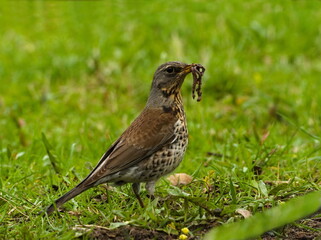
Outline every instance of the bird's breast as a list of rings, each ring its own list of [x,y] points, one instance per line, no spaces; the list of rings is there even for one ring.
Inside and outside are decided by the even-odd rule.
[[[157,179],[173,171],[179,165],[182,160],[186,150],[188,143],[188,132],[185,120],[178,119],[174,126],[174,133],[175,137],[173,141],[167,145],[166,145],[156,152],[147,160],[142,164],[145,169],[145,176],[147,180]]]

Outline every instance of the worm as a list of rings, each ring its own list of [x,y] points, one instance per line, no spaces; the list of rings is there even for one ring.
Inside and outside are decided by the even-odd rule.
[[[197,98],[198,103],[200,100],[201,102],[202,93],[201,89],[202,81],[202,77],[205,71],[205,68],[200,64],[192,64],[191,70],[192,72],[193,77],[192,94],[193,99],[195,99],[195,90],[196,92],[198,97]]]

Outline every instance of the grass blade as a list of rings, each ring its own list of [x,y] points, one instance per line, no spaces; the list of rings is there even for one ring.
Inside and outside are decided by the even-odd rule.
[[[58,174],[60,173],[60,169],[58,167],[58,163],[56,157],[51,153],[52,147],[46,137],[44,133],[42,131],[42,140],[45,146],[47,154],[49,158],[51,164],[55,172]]]
[[[205,240],[213,239],[218,240],[243,240],[252,238],[257,237],[268,231],[282,226],[300,219],[309,215],[315,212],[320,209],[321,203],[321,192],[317,191],[291,200],[283,205],[278,206],[261,213],[259,213],[243,221],[224,225],[212,230],[207,234],[205,236]]]
[[[237,203],[236,191],[231,178],[229,179],[230,185],[230,194],[232,199],[232,203],[235,204]]]

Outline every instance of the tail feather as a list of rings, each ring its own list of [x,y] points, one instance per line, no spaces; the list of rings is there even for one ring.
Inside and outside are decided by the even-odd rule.
[[[58,199],[46,209],[46,213],[49,215],[50,214],[57,209],[66,202],[80,194],[90,188],[98,185],[102,183],[109,182],[106,180],[110,180],[107,176],[111,173],[107,171],[102,173],[99,169],[101,165],[105,166],[107,160],[106,160],[109,156],[114,150],[117,145],[120,141],[120,139],[118,139],[107,151],[101,158],[98,164],[85,179],[74,188],[68,192]]]
[[[102,157],[99,162],[98,164],[84,180],[71,190],[58,199],[46,209],[46,213],[49,215],[57,209],[66,202],[80,194],[88,189],[104,182],[106,182],[106,178],[103,182],[99,182],[99,180],[105,177],[106,177],[106,175],[98,176],[95,174],[95,170],[102,164],[103,164],[106,159],[114,149],[118,141],[116,141]]]
[[[82,184],[80,184],[65,194],[61,197],[57,199],[57,200],[46,209],[46,213],[49,215],[61,206],[66,202],[80,194],[88,189],[92,187],[93,186],[82,186]]]

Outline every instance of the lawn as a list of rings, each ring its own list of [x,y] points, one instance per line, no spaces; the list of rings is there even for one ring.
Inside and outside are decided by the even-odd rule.
[[[95,238],[177,239],[182,233],[181,228],[189,228],[189,233],[184,234],[190,239],[200,239],[210,228],[241,221],[245,213],[259,213],[283,204],[289,200],[320,189],[321,162],[321,76],[321,1],[256,1],[252,0],[208,1],[203,0],[145,1],[2,1],[0,8],[0,239],[69,239],[79,235],[82,239]],[[183,161],[175,172],[188,174],[193,177],[192,183],[181,186],[172,186],[165,176],[157,183],[155,200],[147,198],[144,189],[141,194],[146,207],[142,210],[129,185],[116,188],[104,185],[89,190],[64,205],[61,212],[49,216],[37,214],[43,209],[82,180],[96,164],[102,155],[142,110],[148,97],[153,73],[160,64],[172,60],[205,65],[202,102],[192,100],[192,77],[188,76],[182,88],[182,92],[189,131],[189,145]],[[297,222],[262,235],[262,239],[290,238],[300,232],[306,237],[321,235],[320,213],[305,221]]]

